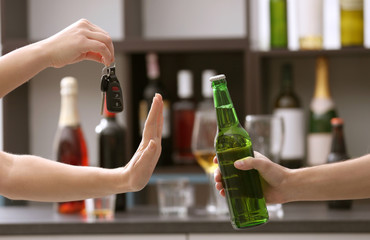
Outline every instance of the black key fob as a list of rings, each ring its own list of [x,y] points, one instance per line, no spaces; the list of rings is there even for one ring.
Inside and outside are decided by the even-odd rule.
[[[114,113],[122,112],[123,110],[123,99],[121,87],[115,73],[115,67],[108,67],[110,68],[106,68],[106,73],[102,76],[101,85],[101,90],[103,93],[103,100],[105,94],[107,110],[110,112],[116,112]]]

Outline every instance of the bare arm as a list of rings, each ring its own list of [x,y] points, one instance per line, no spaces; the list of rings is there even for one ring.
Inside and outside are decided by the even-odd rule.
[[[155,97],[144,128],[143,137],[141,144],[129,163],[123,167],[115,169],[107,169],[92,167],[81,167],[68,165],[33,156],[23,155],[16,155],[0,152],[0,195],[13,199],[21,199],[37,201],[64,201],[77,200],[102,196],[110,194],[141,190],[148,182],[155,167],[161,152],[161,137],[163,121],[163,103],[160,95],[156,95]]]
[[[288,169],[274,163],[259,153],[255,153],[256,158],[249,158],[238,161],[234,164],[236,168],[243,170],[255,169],[259,171],[263,179],[263,187],[265,196],[267,203],[282,203],[296,201],[336,200],[345,199],[357,199],[370,198],[370,173],[368,170],[370,167],[370,155],[366,155],[362,157],[338,163],[316,166],[293,170]],[[221,174],[218,168],[215,173],[216,187],[224,196],[224,190],[221,181]]]
[[[0,98],[16,88],[33,77],[38,73],[48,67],[61,67],[65,65],[78,62],[84,60],[93,60],[109,66],[114,60],[114,51],[112,42],[108,33],[86,20],[80,20],[58,33],[42,41],[37,42],[18,49],[0,57]]]

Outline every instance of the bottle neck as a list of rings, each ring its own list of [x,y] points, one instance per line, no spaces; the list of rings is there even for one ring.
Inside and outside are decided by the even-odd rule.
[[[343,125],[333,125],[332,128],[333,129],[332,134],[332,141],[331,152],[338,153],[346,154],[346,148],[344,138],[343,129]]]
[[[235,110],[226,84],[226,80],[222,79],[223,80],[217,80],[212,82],[213,93],[214,99],[214,105],[216,109],[217,119],[219,129],[220,128],[225,128],[233,126],[240,123],[239,122],[239,121]]]
[[[294,89],[293,82],[291,66],[289,65],[285,65],[284,67],[283,65],[282,73],[281,78],[282,76],[281,85],[281,92],[284,93],[289,93],[293,92],[293,87]]]
[[[73,94],[64,94],[66,95],[62,95],[61,102],[61,108],[59,122],[59,126],[78,126],[80,123],[78,112],[77,99],[77,95]]]
[[[328,67],[328,65],[327,60],[323,58],[319,58],[317,61],[316,72],[316,84],[315,89],[314,98],[331,98],[329,87]]]
[[[107,106],[106,100],[106,96],[105,94],[104,105],[103,114],[104,118],[109,119],[115,119],[116,115],[116,113],[110,112],[108,111]]]

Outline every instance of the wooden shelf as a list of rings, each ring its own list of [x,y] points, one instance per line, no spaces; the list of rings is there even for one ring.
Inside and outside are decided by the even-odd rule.
[[[183,52],[216,51],[244,51],[248,49],[248,42],[246,38],[235,38],[233,39],[227,38],[223,39],[162,39],[154,40],[132,39],[123,40],[123,41],[114,42],[115,51],[121,52],[132,53],[143,53],[151,51],[160,52]]]
[[[332,50],[296,50],[298,51],[282,50],[260,51],[252,51],[252,53],[257,55],[262,58],[271,58],[292,57],[315,57],[324,55],[327,56],[337,57],[366,56],[370,55],[370,49],[368,49],[363,47],[359,47],[355,48],[347,48]]]

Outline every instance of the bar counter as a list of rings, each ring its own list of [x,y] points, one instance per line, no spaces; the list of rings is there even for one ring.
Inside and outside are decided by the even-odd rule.
[[[158,210],[154,207],[139,207],[131,209],[124,213],[118,213],[114,220],[108,221],[97,220],[88,222],[79,216],[58,215],[53,210],[51,205],[46,206],[18,207],[0,207],[0,236],[20,235],[24,236],[35,235],[70,235],[101,234],[105,235],[114,234],[175,234],[208,233],[213,234],[222,233],[229,234],[252,233],[366,233],[370,235],[370,202],[368,201],[355,201],[351,210],[329,210],[325,202],[313,202],[291,203],[283,205],[284,215],[281,219],[272,217],[267,224],[258,227],[237,231],[233,229],[227,216],[216,217],[198,213],[191,212],[187,218],[178,218],[172,217],[168,218],[158,216]]]

